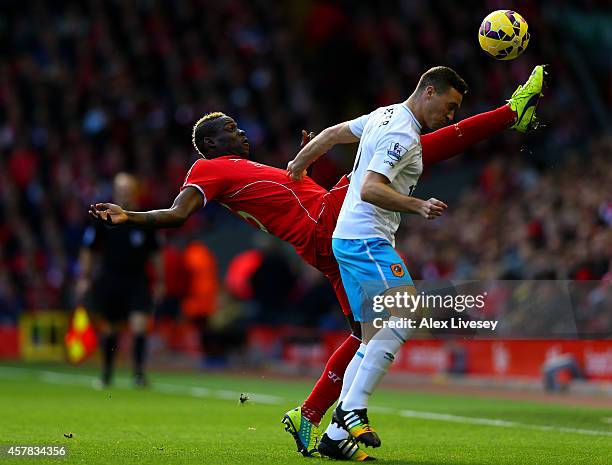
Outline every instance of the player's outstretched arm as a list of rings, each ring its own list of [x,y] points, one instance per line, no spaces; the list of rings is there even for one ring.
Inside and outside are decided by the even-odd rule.
[[[146,226],[158,228],[162,228],[179,227],[198,209],[202,206],[203,202],[202,194],[195,188],[191,187],[186,187],[178,195],[169,209],[165,209],[141,212],[126,211],[121,206],[109,203],[98,203],[94,205],[90,205],[89,214],[92,218],[110,225],[126,224]]]
[[[348,122],[343,122],[325,129],[304,146],[293,160],[288,164],[287,169],[288,174],[295,180],[301,179],[305,174],[307,168],[322,155],[332,148],[336,144],[356,143],[360,139],[354,135],[349,128]]]
[[[432,198],[426,201],[415,197],[405,195],[398,192],[391,187],[389,179],[383,175],[372,171],[368,171],[364,179],[360,193],[361,199],[364,201],[390,211],[418,214],[427,219],[433,219],[441,215],[447,207],[445,203],[439,200]]]

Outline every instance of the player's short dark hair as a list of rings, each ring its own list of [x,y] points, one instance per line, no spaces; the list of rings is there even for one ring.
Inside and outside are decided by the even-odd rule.
[[[207,150],[204,138],[213,135],[217,127],[212,123],[218,119],[227,116],[221,112],[213,112],[207,114],[202,117],[194,124],[192,132],[192,144],[198,153],[203,156]]]
[[[429,85],[433,86],[437,93],[446,93],[451,86],[461,94],[464,95],[468,92],[468,87],[466,83],[457,72],[450,68],[445,66],[437,66],[432,68],[431,68],[422,75],[417,86],[417,91],[424,91]]]

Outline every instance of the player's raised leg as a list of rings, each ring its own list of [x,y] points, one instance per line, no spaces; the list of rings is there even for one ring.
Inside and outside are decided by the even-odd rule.
[[[424,166],[428,166],[451,158],[463,152],[470,147],[507,129],[512,129],[523,133],[537,128],[539,123],[535,111],[542,95],[545,74],[544,65],[538,65],[533,70],[526,83],[518,87],[506,104],[496,109],[469,117],[454,124],[421,136],[422,154]]]

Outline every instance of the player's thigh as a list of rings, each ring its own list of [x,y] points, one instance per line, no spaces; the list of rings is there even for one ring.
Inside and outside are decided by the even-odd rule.
[[[317,261],[317,267],[326,277],[329,281],[336,296],[341,309],[347,320],[352,332],[356,337],[361,338],[361,328],[360,324],[356,322],[352,312],[349,300],[342,279],[338,263],[333,255],[318,256]]]
[[[352,240],[334,239],[332,243],[334,255],[338,265],[342,286],[347,297],[351,311],[356,321],[361,321],[364,303],[367,300],[359,278],[364,274],[363,264],[360,263],[363,246],[362,241]]]
[[[405,313],[412,301],[409,296],[415,294],[414,284],[405,264],[397,252],[388,241],[378,238],[365,240],[366,253],[364,255],[364,260],[369,261],[369,268],[377,272],[377,279],[363,284],[372,302],[371,312],[364,321],[372,321],[376,319],[386,319],[390,316],[404,317],[409,316]],[[372,275],[371,271],[368,276]]]
[[[392,245],[387,240],[375,238],[365,240],[365,244],[367,248],[366,252],[368,257],[374,264],[379,273],[380,279],[388,283],[388,287],[405,285],[412,286],[413,281],[407,268],[404,262]]]
[[[363,291],[359,282],[347,267],[340,267],[338,276],[334,282],[338,286],[335,290],[344,313],[346,315],[352,314],[355,319],[359,321],[358,315],[363,311],[361,309],[364,299]]]
[[[369,244],[373,257],[376,261],[386,282],[385,289],[377,298],[378,302],[382,302],[386,313],[393,316],[400,317],[407,317],[415,310],[413,307],[414,300],[411,298],[416,295],[416,289],[411,276],[403,260],[392,246],[386,241],[378,241]]]
[[[380,265],[377,260],[377,255],[381,254],[381,250],[371,250],[367,240],[355,240],[333,239],[333,251],[339,266],[343,284],[350,303],[352,312],[356,320],[362,322],[371,321],[378,316],[373,310],[373,299],[378,295],[384,293],[388,286],[389,279],[384,274]],[[377,240],[371,243],[376,244]],[[391,245],[387,242],[392,251]]]
[[[345,290],[339,266],[333,257],[329,257],[327,265],[322,270],[332,287],[340,305],[344,315],[346,316],[351,314],[351,309],[347,294]]]

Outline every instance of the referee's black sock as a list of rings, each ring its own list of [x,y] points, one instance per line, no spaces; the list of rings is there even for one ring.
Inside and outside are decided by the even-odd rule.
[[[144,378],[144,367],[146,348],[146,334],[135,334],[133,340],[133,352],[134,374],[135,378]]]
[[[114,359],[117,348],[117,334],[113,332],[106,335],[102,340],[103,367],[102,376],[102,383],[106,385],[110,384],[112,376]]]

